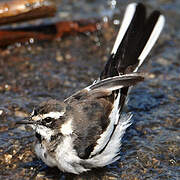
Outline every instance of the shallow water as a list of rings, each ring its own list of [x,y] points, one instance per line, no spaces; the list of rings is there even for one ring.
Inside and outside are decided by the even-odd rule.
[[[15,122],[22,119],[28,115],[36,104],[50,97],[62,100],[76,91],[90,84],[93,80],[97,78],[111,50],[114,40],[126,6],[130,1],[96,0],[92,1],[64,0],[60,2],[56,0],[59,10],[57,16],[53,19],[46,20],[45,23],[49,21],[78,19],[85,18],[100,18],[104,21],[110,20],[102,28],[99,32],[88,35],[83,34],[79,35],[66,37],[53,42],[41,42],[32,44],[12,46],[0,51],[0,122],[0,179],[130,179],[134,180],[141,179],[171,179],[175,180],[180,178],[180,82],[180,22],[180,1],[162,0],[143,1],[147,6],[149,11],[156,8],[160,9],[166,16],[166,25],[159,41],[149,57],[140,70],[140,71],[149,73],[145,81],[132,89],[129,100],[128,109],[134,113],[133,119],[134,123],[128,129],[124,137],[121,152],[121,159],[109,166],[86,173],[78,176],[62,173],[57,169],[48,168],[39,160],[36,157],[33,150],[33,145],[34,137],[31,129],[23,126],[15,127]]]

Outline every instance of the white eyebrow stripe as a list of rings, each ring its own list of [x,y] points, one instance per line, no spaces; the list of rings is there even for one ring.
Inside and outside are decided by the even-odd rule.
[[[43,120],[44,119],[48,117],[52,118],[57,119],[65,114],[63,113],[65,112],[50,112],[41,116],[43,116]]]
[[[64,115],[64,112],[50,112],[46,114],[42,114],[32,117],[32,120],[36,121],[44,119],[49,117],[50,118],[57,119]]]

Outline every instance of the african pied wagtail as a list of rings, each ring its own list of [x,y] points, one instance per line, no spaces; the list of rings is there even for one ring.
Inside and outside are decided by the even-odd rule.
[[[146,10],[143,4],[132,3],[128,5],[116,40],[110,57],[98,80],[91,85],[77,92],[62,102],[55,100],[51,100],[41,103],[38,108],[33,111],[29,119],[19,122],[22,124],[30,124],[36,133],[37,141],[35,147],[35,151],[38,157],[42,159],[49,167],[57,166],[61,171],[77,174],[87,171],[93,168],[102,167],[114,162],[120,158],[119,153],[121,145],[121,141],[126,129],[131,123],[131,114],[122,113],[123,107],[125,103],[128,92],[128,88],[143,80],[145,78],[140,74],[136,73],[138,69],[152,48],[159,36],[165,23],[165,17],[158,11],[153,11],[151,15],[146,19]]]

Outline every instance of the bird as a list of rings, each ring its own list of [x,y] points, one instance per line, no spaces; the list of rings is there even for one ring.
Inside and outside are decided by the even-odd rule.
[[[130,3],[127,7],[116,39],[110,55],[104,68],[99,77],[90,85],[78,91],[63,101],[52,99],[47,100],[41,103],[36,107],[28,118],[17,123],[30,125],[35,132],[36,141],[35,144],[35,153],[44,163],[50,167],[58,167],[61,171],[75,174],[79,174],[99,167],[103,167],[116,161],[120,158],[120,151],[122,138],[125,133],[127,128],[132,124],[132,112],[124,112],[124,108],[127,103],[129,92],[131,87],[144,80],[145,77],[143,73],[138,73],[137,71],[144,61],[157,40],[162,30],[165,23],[165,17],[160,11],[154,10],[147,18],[145,5],[141,3]]]

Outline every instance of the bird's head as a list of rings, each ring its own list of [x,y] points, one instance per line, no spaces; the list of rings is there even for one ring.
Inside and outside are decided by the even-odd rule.
[[[53,138],[59,134],[63,134],[64,126],[62,125],[66,124],[66,121],[67,119],[65,115],[66,109],[66,105],[63,103],[59,101],[55,100],[49,100],[39,104],[33,111],[30,116],[24,120],[17,122],[17,124],[25,124],[29,125],[34,129],[36,133],[35,134],[37,138],[41,143],[42,140],[46,140],[48,142],[52,140],[52,138]]]

